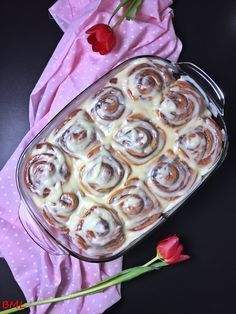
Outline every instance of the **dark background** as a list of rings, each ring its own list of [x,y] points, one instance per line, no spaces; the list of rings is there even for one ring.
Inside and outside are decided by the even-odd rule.
[[[187,252],[192,256],[191,260],[158,272],[154,272],[122,286],[122,300],[106,312],[110,314],[120,313],[177,314],[210,314],[235,313],[236,271],[236,208],[235,204],[236,184],[235,160],[236,110],[236,0],[215,1],[199,0],[195,1],[179,0],[173,4],[175,15],[174,23],[177,35],[181,38],[184,45],[180,60],[191,61],[200,66],[217,81],[224,91],[226,98],[225,118],[230,138],[230,147],[228,156],[223,164],[198,193],[170,220],[141,244],[124,257],[124,268],[142,264],[154,255],[156,242],[170,233],[177,233],[182,239]],[[0,169],[5,164],[28,129],[28,101],[31,92],[62,35],[61,31],[55,22],[49,18],[47,10],[55,1],[22,1],[5,1],[1,4],[0,35],[0,140],[1,144],[0,159]],[[0,259],[0,300],[16,300],[23,299],[22,293],[14,279],[4,259]]]

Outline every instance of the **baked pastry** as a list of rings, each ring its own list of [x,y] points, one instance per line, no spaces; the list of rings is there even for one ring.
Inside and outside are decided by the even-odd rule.
[[[35,146],[30,155],[26,158],[24,174],[25,183],[31,198],[47,223],[61,233],[66,239],[65,243],[71,243],[88,257],[97,259],[106,258],[121,252],[129,245],[155,226],[165,213],[177,206],[197,187],[206,173],[215,166],[222,150],[224,135],[207,106],[206,98],[201,89],[187,76],[178,75],[174,66],[168,62],[157,58],[140,57],[126,64],[118,74],[108,77],[107,82],[80,103],[77,98],[73,103],[71,112],[67,106],[68,116],[64,111],[62,117],[53,127],[41,143]]]
[[[83,249],[87,251],[92,255],[100,256],[104,256],[117,250],[125,241],[125,237],[123,231],[123,226],[116,212],[111,209],[104,206],[96,205],[86,210],[80,219],[75,229],[71,231],[71,235],[73,242]]]
[[[124,114],[125,108],[125,102],[124,95],[121,89],[118,88],[113,86],[108,86],[99,90],[94,97],[94,98],[91,103],[91,113],[95,121],[99,121],[98,122],[106,125],[112,122],[113,121],[118,120]]]
[[[203,98],[193,85],[187,82],[179,79],[165,90],[163,94],[163,98],[161,102],[157,106],[157,112],[160,117],[164,123],[171,127],[179,127],[191,121],[195,118],[198,117],[204,107],[203,104]]]
[[[53,202],[47,201],[44,205],[42,210],[44,216],[46,220],[50,225],[63,232],[69,232],[69,228],[66,225],[71,215],[79,205],[79,200],[77,195],[73,193],[67,192],[68,193],[63,193],[60,197],[57,202]]]
[[[58,146],[71,156],[77,158],[81,158],[86,156],[87,152],[95,146],[99,144],[102,133],[95,125],[92,119],[88,113],[83,110],[79,109],[72,112],[55,130],[53,135],[55,139]]]
[[[81,185],[87,193],[101,196],[110,192],[114,189],[119,186],[123,179],[127,178],[129,174],[130,170],[129,166],[125,162],[121,160],[116,157],[114,152],[109,150],[104,147],[99,147],[90,152],[88,162],[80,168],[79,174]]]
[[[135,66],[130,69],[128,73],[127,84],[127,92],[131,99],[135,101],[140,100],[146,100],[150,101],[158,95],[160,95],[163,90],[173,82],[173,76],[171,71],[169,71],[167,67],[159,63],[149,62],[147,63],[142,63]]]
[[[144,116],[140,114],[132,114],[127,117],[127,119],[114,135],[114,147],[118,149],[126,158],[126,159],[135,164],[140,164],[144,163],[148,160],[156,155],[158,155],[163,148],[165,144],[165,138],[166,140],[165,132],[161,128],[154,125]]]
[[[169,150],[164,154],[159,157],[150,168],[149,172],[147,176],[147,182],[152,191],[160,197],[169,200],[173,200],[182,196],[188,194],[196,179],[197,172],[192,169],[185,161],[181,159],[173,153],[173,151]]]
[[[41,144],[37,144],[26,164],[24,174],[26,186],[34,193],[41,197],[45,197],[49,195],[53,191],[60,189],[61,185],[69,179],[70,173],[65,157],[59,148],[49,143],[43,143]]]
[[[124,188],[118,190],[113,194],[109,200],[110,205],[118,212],[119,212],[121,216],[127,229],[131,231],[138,231],[143,229],[157,221],[157,220],[161,215],[161,205],[159,201],[150,191],[146,184],[142,181],[137,178],[134,178],[126,182]]]
[[[198,118],[195,122],[183,129],[178,132],[177,145],[179,152],[182,156],[188,160],[197,164],[200,166],[209,167],[215,162],[221,150],[222,146],[222,140],[223,140],[221,131],[218,125],[210,118],[206,117],[207,118]]]

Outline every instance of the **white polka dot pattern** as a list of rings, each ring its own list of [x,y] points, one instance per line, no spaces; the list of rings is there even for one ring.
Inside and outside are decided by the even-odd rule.
[[[156,0],[144,1],[139,21],[125,21],[117,31],[123,40],[122,47],[117,47],[110,55],[106,56],[106,67],[99,67],[101,57],[93,53],[86,41],[86,36],[82,37],[85,30],[97,22],[106,22],[109,18],[109,12],[113,12],[116,3],[111,1],[104,12],[101,5],[97,11],[97,1],[91,1],[91,6],[87,6],[85,1],[74,1],[58,0],[49,11],[65,33],[34,90],[31,96],[30,105],[30,125],[35,127],[27,135],[0,174],[0,199],[1,223],[4,227],[0,229],[1,253],[6,259],[15,277],[23,291],[28,301],[54,296],[59,290],[61,295],[72,293],[81,289],[82,280],[89,286],[96,283],[108,274],[112,275],[121,269],[121,260],[116,261],[103,265],[104,273],[99,265],[83,263],[83,273],[77,260],[62,256],[56,256],[49,255],[36,245],[23,230],[18,217],[19,198],[14,179],[16,163],[25,146],[54,115],[66,105],[67,101],[73,98],[96,79],[122,60],[131,56],[151,53],[176,60],[181,50],[181,43],[176,37],[171,21],[171,11],[168,7],[169,1],[162,1],[161,11],[153,10],[153,7],[160,8]],[[119,299],[120,295],[116,288],[111,288],[102,293],[72,300],[69,306],[63,303],[50,306],[50,314],[79,313],[101,313]],[[43,305],[38,309],[39,314],[46,313],[49,305]],[[67,266],[72,276],[69,281],[64,275],[64,270]],[[43,278],[45,273],[50,274],[47,279]],[[16,237],[8,236],[16,233],[20,236]],[[48,264],[48,269],[43,268],[44,264]],[[146,23],[151,18],[153,24]],[[25,257],[24,261],[19,260],[21,256]],[[98,276],[93,276],[93,272],[97,272]],[[34,257],[29,256],[32,250]],[[10,197],[4,195],[5,191]],[[126,34],[123,38],[122,31]],[[158,46],[161,40],[162,46]],[[9,252],[13,252],[11,258]],[[28,270],[28,276],[24,273]],[[50,296],[46,293],[50,291]],[[85,271],[86,281],[84,276]]]

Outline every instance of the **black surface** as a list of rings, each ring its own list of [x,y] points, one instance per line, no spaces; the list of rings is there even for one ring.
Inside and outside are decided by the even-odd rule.
[[[203,188],[168,222],[139,246],[125,256],[124,263],[125,268],[143,263],[154,255],[156,242],[170,233],[178,233],[183,240],[186,250],[193,258],[189,261],[158,272],[154,272],[134,281],[124,284],[122,288],[123,299],[106,312],[110,314],[121,313],[176,314],[210,314],[235,313],[236,263],[235,237],[236,217],[235,203],[236,185],[235,159],[236,111],[235,75],[236,39],[236,0],[214,1],[199,1],[179,0],[174,3],[175,18],[174,23],[176,31],[184,45],[180,60],[192,61],[201,67],[216,80],[225,92],[226,100],[226,110],[225,119],[229,130],[230,146],[228,156],[221,168],[214,174]],[[2,148],[0,152],[0,168],[6,162],[28,129],[28,102],[30,93],[62,35],[62,33],[56,23],[48,17],[47,9],[54,1],[23,1],[5,1],[1,6],[0,32],[1,36],[0,66],[0,140]],[[0,299],[17,300],[23,297],[5,262],[0,260]]]

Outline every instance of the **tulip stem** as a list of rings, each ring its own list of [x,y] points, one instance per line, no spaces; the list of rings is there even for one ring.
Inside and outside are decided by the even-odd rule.
[[[128,12],[132,9],[133,6],[136,2],[136,0],[133,0],[127,8],[124,13],[117,21],[112,27],[113,30],[118,27],[127,16]]]
[[[77,292],[65,296],[53,298],[31,302],[24,303],[20,308],[18,307],[10,308],[6,310],[0,312],[2,314],[12,313],[23,310],[24,308],[28,308],[34,306],[63,301],[79,297],[85,295],[92,294],[103,291],[107,288],[133,279],[153,270],[157,270],[167,265],[168,264],[163,261],[156,263],[152,266],[148,267],[140,266],[135,267],[122,271],[119,273],[95,285]]]
[[[155,256],[154,258],[143,265],[142,266],[142,267],[146,267],[150,265],[156,261],[159,260],[159,256]]]
[[[121,8],[126,6],[130,1],[133,1],[131,0],[122,0],[120,3],[113,12],[108,22],[108,25],[110,25],[110,23],[113,18]]]
[[[115,24],[111,27],[113,30],[119,26],[126,17],[125,15],[124,15],[120,17]]]
[[[152,259],[145,264],[140,266],[133,267],[122,271],[113,276],[106,279],[90,287],[76,292],[65,296],[58,297],[32,302],[28,302],[24,304],[19,307],[10,308],[6,310],[0,312],[0,314],[4,314],[17,312],[30,307],[45,304],[49,304],[57,302],[71,299],[90,294],[92,294],[103,291],[109,287],[122,283],[129,281],[144,274],[161,268],[172,264],[184,261],[191,258],[187,255],[182,254],[183,248],[182,244],[179,242],[179,238],[175,235],[173,235],[159,242],[157,246],[157,255]],[[168,259],[163,257],[167,255]],[[168,256],[165,252],[168,251]],[[160,252],[164,250],[164,253]]]

